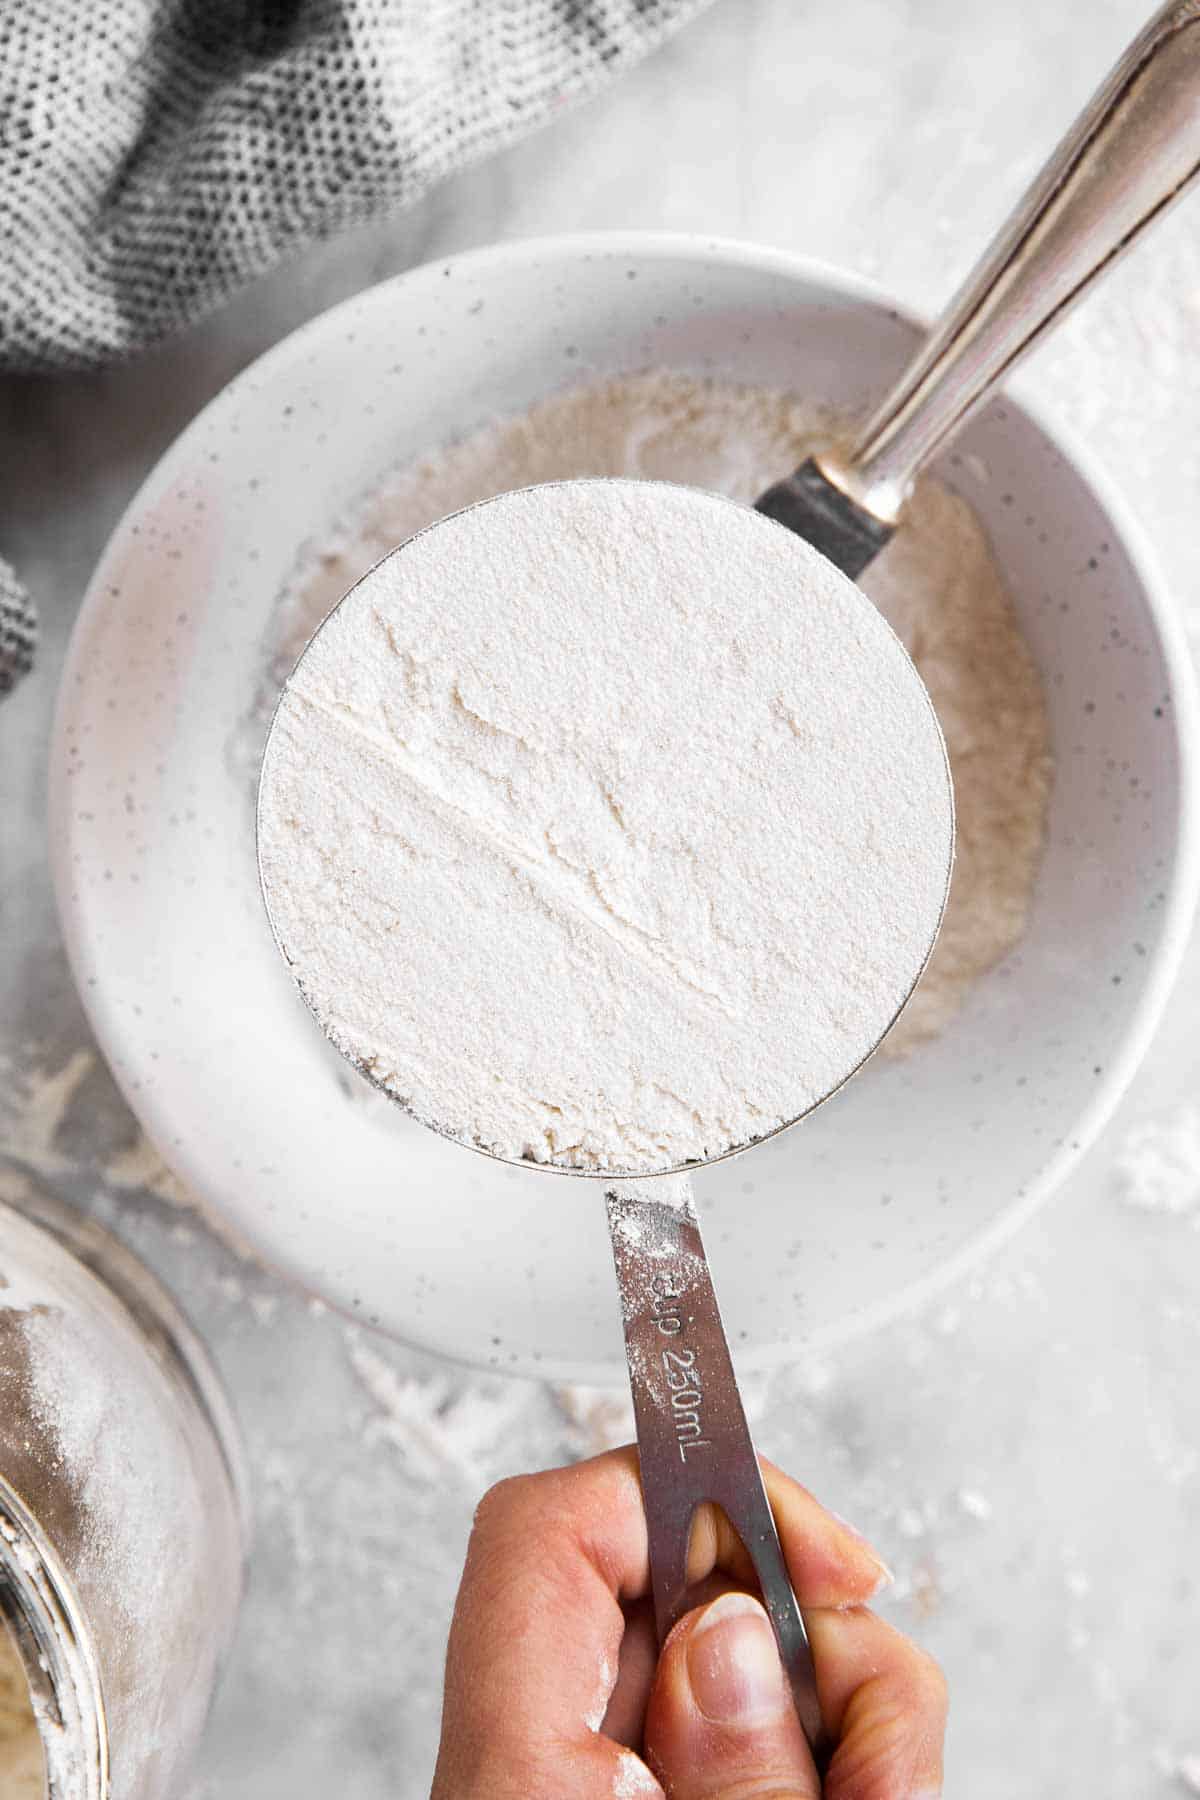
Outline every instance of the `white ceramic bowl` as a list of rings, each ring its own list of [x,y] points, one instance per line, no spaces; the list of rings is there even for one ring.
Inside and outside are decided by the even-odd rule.
[[[304,538],[316,538],[392,466],[583,376],[659,365],[790,387],[854,410],[879,393],[914,344],[919,328],[861,283],[771,251],[703,240],[626,235],[507,245],[420,270],[357,297],[286,340],[219,396],[163,459],[117,531],[90,586],[64,677],[52,763],[52,843],[60,907],[74,969],[98,1036],[137,1113],[184,1179],[281,1269],[345,1309],[419,1343],[484,1364],[596,1379],[619,1372],[621,1345],[599,1195],[593,1184],[504,1169],[461,1151],[358,1093],[293,991],[271,940],[255,877],[252,778],[231,751],[260,680],[265,623]],[[963,1265],[1051,1191],[1099,1128],[1144,1050],[1178,960],[1196,889],[1196,852],[1189,822],[1191,695],[1188,661],[1153,562],[1111,484],[1021,400],[993,402],[958,443],[964,487],[990,530],[1047,686],[1057,770],[1047,850],[1027,935],[940,1040],[901,1063],[873,1065],[799,1130],[699,1177],[712,1260],[740,1367],[762,1366],[893,1312]]]

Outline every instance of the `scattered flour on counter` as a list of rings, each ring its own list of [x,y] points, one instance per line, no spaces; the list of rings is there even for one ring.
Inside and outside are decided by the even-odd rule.
[[[593,1387],[583,1384],[565,1384],[551,1388],[551,1394],[569,1429],[572,1452],[581,1457],[591,1456],[634,1441],[636,1430],[631,1399],[626,1388],[609,1389]]]
[[[27,1210],[31,1189],[45,1183],[84,1181],[110,1198],[142,1193],[174,1208],[201,1216],[206,1226],[243,1260],[257,1255],[224,1216],[200,1202],[171,1170],[116,1094],[98,1053],[89,1046],[78,1046],[64,1054],[35,1044],[23,1060],[0,1056],[0,1200]],[[107,1090],[100,1113],[88,1106],[88,1089],[97,1077]]]
[[[1140,1123],[1127,1133],[1116,1156],[1115,1169],[1119,1196],[1125,1205],[1142,1211],[1173,1215],[1190,1214],[1200,1207],[1200,1109],[1188,1103],[1166,1116]]]
[[[952,807],[944,751],[924,690],[878,612],[811,547],[750,510],[679,485],[584,480],[528,489],[458,513],[377,565],[319,631],[282,695],[264,760],[258,812],[259,864],[279,945],[329,1038],[416,1118],[505,1158],[638,1173],[701,1161],[755,1141],[811,1109],[866,1058],[911,990],[932,945],[948,882]]]
[[[956,862],[948,909],[932,959],[904,1014],[885,1040],[881,1055],[901,1055],[945,1028],[974,982],[1014,947],[1024,929],[1043,841],[1052,774],[1042,686],[988,539],[968,504],[935,481],[925,478],[916,490],[903,528],[863,577],[862,585],[903,640],[930,691],[946,741],[955,783],[957,837]],[[280,684],[326,612],[379,558],[415,532],[454,511],[503,491],[541,482],[588,476],[619,476],[676,481],[750,501],[831,431],[828,412],[782,391],[653,370],[565,390],[517,417],[498,420],[390,476],[339,533],[307,551],[270,627],[269,668],[247,745],[255,779],[263,724],[274,708]]]
[[[0,1123],[3,1135],[0,1156],[14,1172],[10,1183],[0,1165],[0,1198],[18,1200],[18,1193],[11,1191],[22,1173],[41,1178],[78,1174],[85,1165],[66,1147],[72,1115],[83,1088],[100,1067],[99,1059],[92,1049],[80,1045],[60,1060],[35,1054],[22,1063],[0,1059],[0,1083],[4,1091]],[[101,1160],[88,1165],[99,1184],[114,1191],[145,1190],[178,1206],[188,1205],[184,1191],[140,1130],[131,1142],[128,1138]]]
[[[415,1481],[439,1483],[443,1488],[449,1480],[466,1491],[476,1491],[487,1483],[483,1470],[496,1441],[520,1415],[527,1399],[518,1384],[480,1378],[468,1384],[441,1370],[421,1378],[400,1374],[381,1352],[363,1340],[356,1328],[344,1332],[348,1361],[373,1406],[361,1433],[366,1444],[387,1443],[399,1452],[406,1474]]]
[[[1161,1748],[1154,1752],[1153,1761],[1157,1773],[1176,1782],[1179,1793],[1200,1796],[1200,1753],[1185,1754],[1178,1756],[1168,1750]]]
[[[1180,1758],[1176,1765],[1176,1777],[1186,1792],[1200,1796],[1200,1754],[1190,1754]]]

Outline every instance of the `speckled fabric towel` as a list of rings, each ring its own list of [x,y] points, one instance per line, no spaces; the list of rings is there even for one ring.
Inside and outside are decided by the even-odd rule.
[[[310,241],[413,200],[441,178],[525,133],[647,51],[706,4],[708,0],[0,0],[0,363],[15,370],[81,368],[128,353],[191,322],[231,291]],[[35,615],[8,565],[0,561],[0,694],[31,662]]]

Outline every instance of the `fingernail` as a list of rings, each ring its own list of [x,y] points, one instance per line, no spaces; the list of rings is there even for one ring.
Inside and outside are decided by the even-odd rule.
[[[880,1556],[867,1536],[843,1516],[829,1508],[830,1516],[834,1518],[838,1525],[864,1549],[878,1569],[877,1579],[867,1598],[872,1598],[893,1584],[895,1579],[894,1573]]]
[[[732,1592],[714,1601],[704,1612],[688,1638],[687,1671],[695,1705],[708,1720],[717,1724],[744,1726],[777,1718],[791,1706],[791,1697],[778,1654],[772,1629],[761,1605],[748,1594]]]
[[[873,1557],[879,1572],[875,1583],[868,1598],[873,1598],[894,1584],[895,1576],[890,1567],[876,1554],[872,1552]]]
[[[845,1517],[832,1508],[827,1508],[829,1514],[843,1530],[860,1543],[870,1548],[869,1540],[864,1533]]]
[[[839,1612],[847,1612],[855,1610],[870,1602],[893,1585],[895,1581],[894,1573],[877,1558],[874,1558],[878,1571],[872,1585],[865,1595],[855,1598],[839,1600],[832,1609]],[[924,1800],[923,1796],[918,1800]]]

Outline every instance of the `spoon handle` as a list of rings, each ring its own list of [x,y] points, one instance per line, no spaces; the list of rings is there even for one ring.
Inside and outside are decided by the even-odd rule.
[[[739,1394],[687,1176],[606,1185],[605,1199],[622,1310],[641,1471],[657,1629],[661,1641],[687,1609],[687,1557],[693,1514],[701,1502],[713,1501],[723,1509],[754,1564],[801,1721],[811,1745],[819,1740],[820,1716],[807,1635],[788,1573]]]
[[[916,473],[979,401],[1200,174],[1200,0],[1168,0],[1136,38],[1061,143],[918,353],[847,452],[820,453],[820,470],[857,505],[883,523],[895,523]]]

